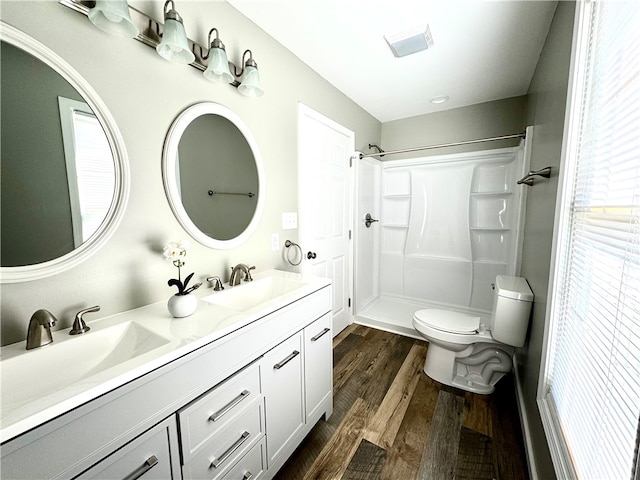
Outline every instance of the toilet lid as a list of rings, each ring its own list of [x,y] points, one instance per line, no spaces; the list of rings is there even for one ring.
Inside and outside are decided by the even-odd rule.
[[[466,314],[449,310],[437,309],[425,309],[417,311],[414,315],[417,320],[433,328],[444,331],[461,334],[470,334],[477,333],[480,323],[480,317]]]

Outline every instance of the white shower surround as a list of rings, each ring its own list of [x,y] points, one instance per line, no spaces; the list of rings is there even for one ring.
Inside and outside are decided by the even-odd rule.
[[[358,165],[358,215],[361,220],[368,213],[380,220],[367,229],[362,221],[357,230],[356,245],[355,317],[357,322],[418,337],[411,323],[413,312],[421,308],[438,307],[485,315],[491,312],[495,276],[499,274],[519,275],[522,233],[526,187],[515,184],[528,170],[524,140],[519,147],[383,162],[363,158]]]

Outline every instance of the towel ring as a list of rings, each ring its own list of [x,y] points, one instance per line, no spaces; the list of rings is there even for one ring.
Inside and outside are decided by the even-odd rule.
[[[293,251],[297,251],[299,256],[299,260],[295,264],[290,258],[290,252],[293,250],[287,250],[286,259],[292,266],[299,266],[303,259],[303,255],[301,247],[297,244],[289,240],[285,240],[285,247],[288,249],[293,246],[294,247]]]

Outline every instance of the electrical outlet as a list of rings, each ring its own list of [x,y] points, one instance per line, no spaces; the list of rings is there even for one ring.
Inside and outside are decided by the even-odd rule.
[[[282,230],[297,229],[297,212],[283,212],[282,215]]]
[[[273,233],[271,236],[271,250],[274,251],[278,251],[279,249],[279,234],[277,233]]]

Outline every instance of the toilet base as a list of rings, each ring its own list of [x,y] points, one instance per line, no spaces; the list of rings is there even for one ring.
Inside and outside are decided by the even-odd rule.
[[[433,342],[429,342],[424,369],[425,374],[431,378],[441,383],[475,393],[482,394],[491,394],[495,389],[495,385],[504,375],[512,369],[511,355],[513,354],[513,348],[505,345],[485,344],[472,344],[460,352],[449,350]]]

